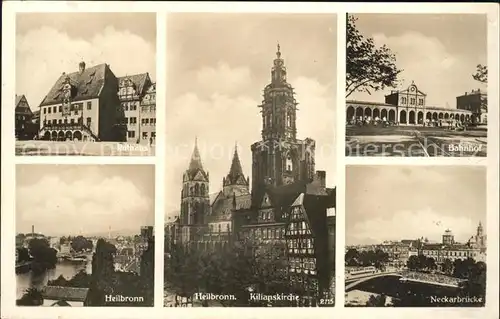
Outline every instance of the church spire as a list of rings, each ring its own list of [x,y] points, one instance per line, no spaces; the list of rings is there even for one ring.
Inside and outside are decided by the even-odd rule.
[[[195,139],[195,143],[194,148],[189,166],[189,170],[191,171],[198,170],[203,170],[203,166],[201,161],[201,157],[198,149],[197,140],[197,136]]]
[[[235,142],[235,150],[233,156],[231,167],[228,175],[232,177],[233,178],[243,174],[243,173],[237,149],[237,145]]]
[[[279,60],[281,58],[280,45],[278,41],[277,46],[277,50],[276,55]]]

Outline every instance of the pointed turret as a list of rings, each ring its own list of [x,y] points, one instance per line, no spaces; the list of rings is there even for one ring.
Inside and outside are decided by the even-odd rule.
[[[198,149],[197,142],[197,137],[195,140],[195,144],[188,170],[191,171],[203,170],[203,166],[201,161],[201,157]]]
[[[243,176],[243,173],[239,157],[237,149],[237,145],[235,145],[235,149],[233,157],[231,166],[230,171],[228,175],[229,176],[233,177],[237,177],[241,175]]]
[[[249,180],[244,176],[236,145],[235,146],[235,150],[233,156],[231,165],[230,170],[228,174],[223,180],[223,190],[226,195],[230,195],[236,192],[238,196],[239,195],[248,192]]]

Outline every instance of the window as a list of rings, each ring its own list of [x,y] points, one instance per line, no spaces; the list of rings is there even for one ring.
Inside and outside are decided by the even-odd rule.
[[[92,106],[92,102],[87,102],[87,110],[91,110]]]
[[[288,155],[286,161],[286,170],[289,172],[291,172],[293,169],[292,159],[290,155]]]
[[[52,124],[57,124],[57,120],[55,119],[53,119],[52,122]]]
[[[142,138],[145,139],[149,138],[148,137],[148,133],[147,132],[143,132],[142,134]]]
[[[135,131],[128,131],[128,138],[135,138]]]
[[[59,112],[62,112],[62,105],[60,105],[59,108]]]
[[[86,125],[90,127],[91,123],[91,117],[87,117],[86,120]]]
[[[56,112],[57,109],[55,105],[53,108],[53,113],[57,113]]]
[[[68,122],[67,118],[64,119],[64,124],[67,124]]]
[[[407,104],[407,98],[406,97],[402,97],[401,102],[403,104]]]
[[[148,125],[149,123],[149,119],[145,118],[147,119],[144,119],[145,123],[145,125]]]
[[[45,108],[43,108],[43,114],[46,114],[47,113],[47,109]]]
[[[62,119],[59,119],[58,124],[62,124]]]
[[[74,124],[74,119],[72,119],[74,118],[70,119],[70,124]]]
[[[48,113],[51,114],[52,108],[48,107]]]
[[[130,124],[137,124],[137,118],[135,117],[131,117],[130,120]]]
[[[156,137],[156,132],[151,132],[151,136],[154,140]]]
[[[419,100],[419,105],[423,105],[424,103],[423,104],[424,101],[421,97]]]
[[[411,98],[410,100],[410,104],[413,105],[415,105],[416,99],[415,98]]]

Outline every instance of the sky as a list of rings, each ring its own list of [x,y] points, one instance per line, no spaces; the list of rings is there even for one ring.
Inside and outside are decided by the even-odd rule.
[[[166,128],[167,132],[166,179],[166,215],[179,210],[183,171],[187,169],[196,137],[204,166],[210,175],[210,192],[218,192],[222,185],[222,178],[228,174],[236,142],[245,176],[251,176],[251,144],[261,139],[261,117],[258,106],[261,102],[263,89],[271,81],[271,69],[279,41],[283,59],[288,72],[288,81],[295,89],[298,103],[297,122],[298,138],[310,137],[316,140],[316,169],[327,171],[327,184],[334,186],[335,150],[334,146],[336,86],[336,16],[329,14],[255,14],[199,13],[176,13],[167,15],[167,87]]]
[[[108,233],[111,226],[111,231],[139,233],[141,226],[154,226],[154,165],[16,165],[16,233],[31,233],[31,225],[35,225],[35,232],[50,236],[75,235],[91,235],[97,233]]]
[[[480,221],[486,230],[486,171],[485,167],[460,166],[382,166],[346,166],[346,245],[369,244],[380,243],[385,240],[417,239],[423,236],[431,241],[440,242],[442,233],[448,228],[454,233],[456,241],[465,242],[476,233],[476,227]]]
[[[84,61],[87,67],[107,63],[117,77],[134,74],[148,72],[154,82],[156,78],[156,14],[152,13],[18,13],[16,19],[16,95],[25,94],[32,111],[37,110],[40,103],[63,72],[69,73],[78,71],[79,62]]]
[[[486,86],[472,79],[472,74],[475,73],[477,64],[487,64],[487,22],[486,15],[474,14],[354,14],[358,19],[356,26],[365,38],[372,37],[377,46],[387,45],[396,56],[396,64],[399,68],[404,70],[399,77],[400,83],[396,89],[406,89],[413,81],[421,91],[427,94],[426,105],[449,108],[456,108],[456,97],[477,89],[486,89]],[[365,92],[352,93],[348,99],[378,102],[385,102],[384,96],[390,93],[391,87],[383,91],[374,92],[370,95]]]

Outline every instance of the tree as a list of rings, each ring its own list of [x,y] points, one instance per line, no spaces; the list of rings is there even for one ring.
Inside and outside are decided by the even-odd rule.
[[[28,249],[21,247],[22,248],[17,248],[18,255],[18,259],[17,262],[25,262],[30,260],[31,259],[29,253]]]
[[[473,79],[481,83],[487,83],[488,74],[488,70],[486,65],[478,64],[476,67],[476,72],[472,75]]]
[[[450,259],[449,260],[448,258],[444,260],[442,266],[442,271],[446,274],[452,274],[453,270],[453,264]]]
[[[370,295],[370,296],[367,302],[366,301],[366,306],[371,307],[384,307],[386,303],[386,296],[384,295]]]
[[[80,252],[88,250],[92,250],[93,246],[93,245],[92,241],[82,236],[78,236],[74,238],[71,243],[71,248],[76,252]]]
[[[33,258],[33,262],[31,266],[32,271],[36,273],[41,273],[48,269],[54,268],[57,262],[57,251],[49,246],[49,242],[45,239],[39,238],[34,238],[30,240],[28,246],[29,252]]]
[[[345,261],[347,266],[359,266],[359,260],[360,254],[357,249],[350,249],[346,252],[345,257]]]
[[[413,255],[411,256],[410,256],[407,262],[407,268],[410,270],[414,271],[419,270],[419,259],[417,256]]]
[[[373,38],[365,38],[357,28],[356,23],[357,19],[351,15],[347,15],[346,46],[346,98],[356,91],[366,91],[369,95],[372,91],[378,91],[388,87],[395,87],[397,83],[397,75],[402,72],[395,64],[396,60],[395,56],[386,45],[377,48],[374,43]]]

